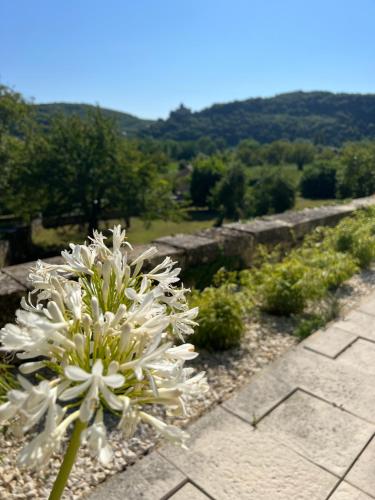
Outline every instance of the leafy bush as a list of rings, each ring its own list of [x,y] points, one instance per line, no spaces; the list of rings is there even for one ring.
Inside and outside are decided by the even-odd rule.
[[[325,286],[320,273],[312,271],[308,264],[303,263],[295,253],[283,261],[275,264],[266,264],[262,270],[263,280],[259,290],[261,307],[267,312],[278,315],[289,315],[302,312],[305,307],[308,300],[322,296],[325,291]]]
[[[249,190],[247,203],[249,207],[248,211],[252,215],[256,216],[268,214],[279,213],[291,208],[294,206],[296,192],[295,187],[292,182],[279,171],[279,172],[267,174],[260,178],[253,187]]]
[[[375,147],[374,143],[353,143],[347,145],[340,153],[342,167],[338,172],[338,196],[342,198],[351,197],[356,197],[369,196],[375,192]]]
[[[304,198],[315,199],[320,199],[335,198],[336,188],[336,169],[332,164],[326,163],[318,163],[307,167],[301,177],[300,186],[301,193]]]
[[[337,251],[349,254],[355,259],[360,268],[367,268],[375,258],[375,213],[374,209],[368,209],[358,213],[354,216],[343,220],[336,228],[332,230],[325,242],[325,246],[334,247]]]
[[[210,203],[213,208],[218,212],[218,223],[221,225],[225,218],[237,220],[244,214],[246,187],[246,177],[244,167],[239,163],[235,163],[230,166],[224,176],[215,185],[211,192]]]
[[[324,289],[335,289],[342,283],[351,277],[358,269],[355,259],[351,255],[339,252],[332,247],[326,248],[321,248],[319,245],[314,248],[302,248],[299,254],[301,259],[306,262],[313,272],[317,273]]]
[[[195,293],[192,300],[194,306],[199,306],[198,326],[192,338],[194,343],[209,350],[223,350],[238,346],[244,333],[243,312],[241,294],[236,294],[231,286],[223,286],[219,288],[208,287],[200,293]]]

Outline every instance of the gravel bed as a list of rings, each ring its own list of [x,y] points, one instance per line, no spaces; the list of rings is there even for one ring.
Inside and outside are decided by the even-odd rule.
[[[246,332],[240,347],[221,353],[212,353],[204,352],[192,363],[198,370],[206,370],[210,389],[209,393],[194,402],[187,419],[172,421],[176,424],[184,426],[189,422],[197,418],[209,408],[223,401],[242,385],[248,382],[249,378],[298,342],[292,334],[295,326],[295,320],[289,318],[275,317],[260,313],[258,318],[246,323]],[[114,459],[110,467],[103,467],[89,455],[86,449],[81,448],[64,495],[64,499],[74,500],[84,497],[98,484],[110,476],[125,469],[143,455],[147,453],[158,444],[158,439],[154,431],[146,425],[141,425],[133,438],[126,443],[117,431],[111,431],[110,439],[114,452]],[[60,465],[61,457],[55,457],[44,471],[36,473],[18,469],[15,464],[16,456],[23,444],[23,440],[16,440],[5,434],[0,436],[0,499],[47,499]],[[356,275],[337,290],[336,294],[342,313],[354,307],[362,297],[373,291],[375,287],[375,268]],[[155,407],[155,414],[161,414],[162,410]]]

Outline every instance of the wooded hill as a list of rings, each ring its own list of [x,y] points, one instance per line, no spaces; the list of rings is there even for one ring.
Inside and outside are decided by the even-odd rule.
[[[227,146],[235,146],[241,139],[250,138],[265,143],[280,139],[294,140],[299,139],[310,140],[318,144],[339,145],[348,140],[375,139],[375,94],[338,94],[316,91],[318,92],[295,92],[282,94],[269,98],[255,98],[222,104],[216,104],[201,111],[194,112],[182,105],[165,120],[143,120],[126,113],[104,109],[105,114],[114,118],[124,133],[164,140],[193,141],[208,137]],[[38,120],[47,125],[54,113],[84,114],[94,106],[82,104],[53,103],[36,105]]]
[[[167,120],[159,120],[150,126],[146,133],[160,139],[193,140],[206,136],[216,140],[223,140],[227,146],[233,146],[245,138],[252,138],[262,143],[269,142],[280,139],[307,139],[320,144],[339,145],[346,141],[375,137],[375,94],[335,94],[328,92],[292,92],[269,98],[257,98],[214,105],[198,112],[193,112],[183,106],[172,112]]]
[[[37,121],[47,128],[53,116],[59,114],[71,115],[76,114],[82,117],[86,115],[90,110],[94,110],[95,106],[87,104],[71,103],[52,103],[48,104],[38,104],[34,105]],[[118,125],[120,129],[124,134],[132,136],[147,128],[152,121],[141,119],[130,114],[105,108],[101,108],[104,116],[112,118]]]

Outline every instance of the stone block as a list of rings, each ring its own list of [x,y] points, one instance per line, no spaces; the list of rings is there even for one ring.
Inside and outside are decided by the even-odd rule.
[[[273,244],[291,242],[293,238],[290,230],[292,226],[288,223],[280,220],[270,219],[259,219],[261,218],[248,222],[238,222],[224,225],[225,227],[253,235],[255,244]]]
[[[237,258],[240,260],[243,266],[250,266],[252,262],[252,258],[254,254],[254,237],[252,234],[235,230],[225,226],[220,227],[214,227],[206,229],[196,233],[198,236],[202,236],[206,238],[212,239],[218,242],[218,246],[219,252],[222,257]]]
[[[184,267],[185,263],[184,253],[183,250],[164,244],[154,243],[152,244],[138,245],[134,247],[132,251],[128,251],[129,255],[129,262],[134,260],[144,252],[152,246],[157,248],[158,253],[149,259],[146,259],[144,263],[144,269],[149,270],[151,269],[160,263],[167,257],[171,257],[172,260],[177,262],[178,267]]]
[[[218,500],[234,499],[239,500],[259,499],[286,500],[296,499],[301,500],[326,499],[337,482],[337,478],[306,460],[284,445],[279,443],[261,431],[255,430],[249,425],[220,408],[217,408],[197,421],[189,430],[191,434],[189,450],[182,452],[175,447],[170,446],[161,448],[159,452],[171,463],[181,470],[209,496]]]
[[[14,321],[14,315],[16,310],[19,306],[21,297],[26,294],[26,288],[17,281],[7,274],[0,271],[0,327],[2,327],[5,323]]]
[[[304,347],[329,357],[334,358],[337,356],[349,346],[357,339],[357,334],[338,328],[333,324],[327,328],[316,332],[303,342]]]
[[[375,195],[371,196],[359,198],[352,200],[350,204],[357,209],[365,208],[375,204]]]
[[[328,498],[331,500],[371,500],[371,497],[361,491],[360,491],[353,487],[349,484],[343,481],[334,492],[332,496]]]
[[[0,268],[4,267],[10,263],[10,244],[8,240],[0,240]]]
[[[354,210],[344,206],[327,206],[325,207],[320,207],[302,210],[300,211],[289,211],[282,214],[278,214],[272,217],[278,220],[289,224],[294,235],[298,240],[314,229],[319,226],[330,226],[335,225],[344,217],[352,213]]]
[[[174,236],[166,236],[153,241],[153,243],[167,245],[183,252],[185,267],[203,264],[214,261],[216,257],[220,255],[220,248],[217,240],[197,235],[198,234],[178,234]]]
[[[357,487],[370,495],[374,498],[375,496],[375,439],[374,437],[364,450],[346,477],[346,481]]]
[[[133,466],[128,467],[125,471],[110,478],[96,488],[89,496],[89,500],[157,500],[166,497],[171,491],[176,490],[187,481],[183,473],[158,454],[154,452],[143,458]]]
[[[266,432],[276,440],[281,442],[314,463],[324,468],[334,474],[343,477],[351,465],[375,431],[375,426],[360,419],[330,404],[302,391],[298,390],[276,408],[259,423],[258,427],[260,431]]]
[[[29,274],[31,268],[37,263],[34,261],[25,263],[6,267],[2,269],[3,272],[18,282],[27,289],[31,289],[31,285],[28,279]]]

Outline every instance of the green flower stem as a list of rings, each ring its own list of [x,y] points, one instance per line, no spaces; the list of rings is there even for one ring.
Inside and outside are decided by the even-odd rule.
[[[72,435],[67,449],[64,458],[50,494],[49,500],[60,500],[68,479],[72,468],[75,461],[78,450],[80,446],[80,436],[83,430],[86,428],[87,424],[83,422],[78,418],[75,423]]]

